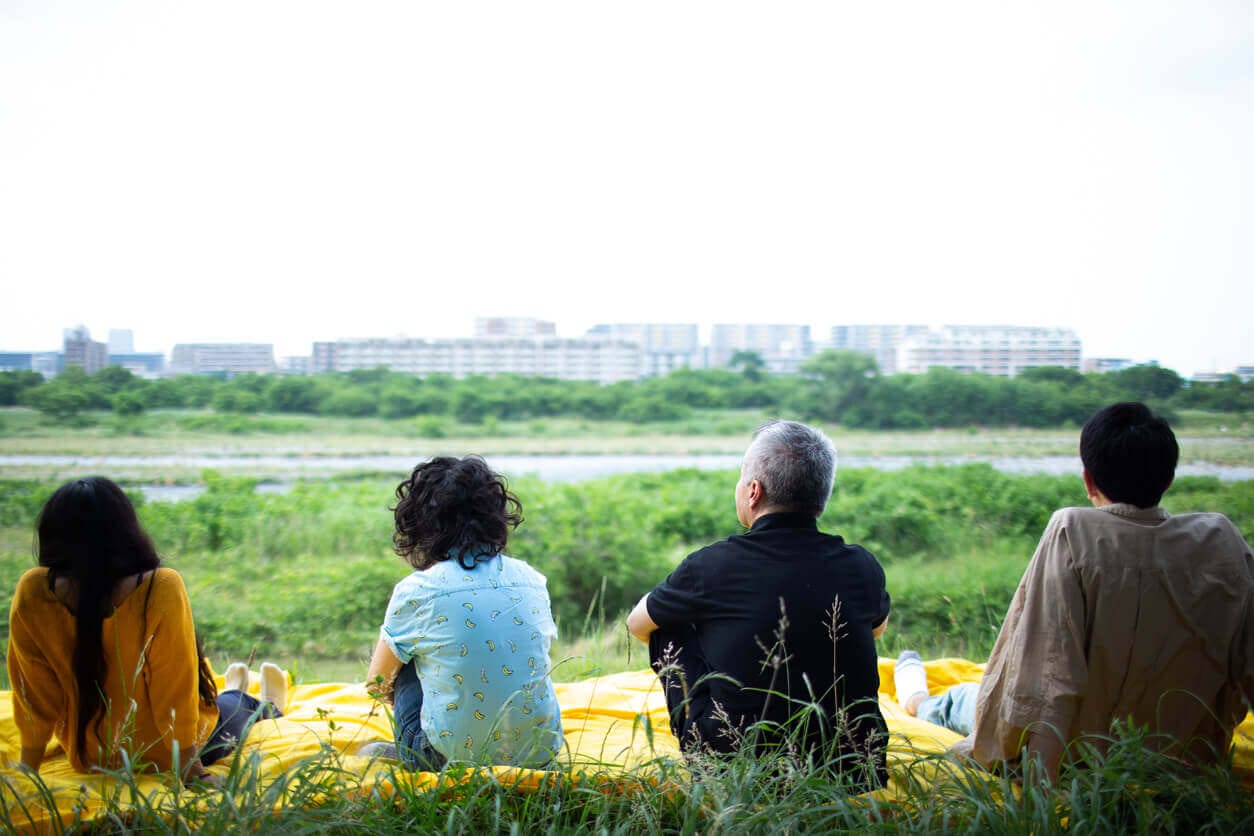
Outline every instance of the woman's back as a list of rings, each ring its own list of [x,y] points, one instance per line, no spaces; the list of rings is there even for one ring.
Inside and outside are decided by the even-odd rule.
[[[198,687],[198,656],[190,606],[182,578],[173,570],[163,567],[122,581],[113,612],[103,620],[101,639],[106,672],[102,684],[103,710],[100,717],[89,719],[81,751],[76,740],[79,707],[73,657],[76,638],[76,618],[68,604],[75,599],[64,584],[51,588],[47,567],[29,569],[20,580],[11,605],[8,662],[16,720],[24,747],[44,747],[55,734],[75,768],[84,771],[95,765],[120,766],[119,752],[126,751],[133,764],[151,764],[162,770],[172,766],[176,742],[183,761],[207,737],[217,719],[217,707],[201,702]]]

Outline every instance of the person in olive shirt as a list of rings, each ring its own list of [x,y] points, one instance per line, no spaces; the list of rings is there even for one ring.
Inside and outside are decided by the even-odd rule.
[[[891,606],[883,570],[871,552],[818,529],[817,520],[831,495],[835,471],[836,448],[821,431],[796,422],[776,420],[759,427],[744,457],[734,496],[738,519],[749,531],[695,551],[637,604],[626,620],[629,633],[649,645],[651,662],[664,684],[674,732],[684,751],[729,754],[749,745],[759,754],[780,750],[797,753],[834,768],[863,788],[884,784],[887,731],[877,700],[879,681],[875,640],[885,628]]]

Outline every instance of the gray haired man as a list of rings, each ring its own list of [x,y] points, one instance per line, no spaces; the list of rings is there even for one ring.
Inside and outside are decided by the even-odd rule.
[[[831,495],[836,465],[836,448],[822,431],[797,422],[774,420],[758,428],[746,452],[734,493],[738,519],[749,531],[694,551],[661,583],[641,599],[626,620],[631,635],[649,644],[651,661],[665,688],[674,733],[686,752],[729,754],[749,745],[759,754],[784,747],[837,770],[862,788],[882,785],[886,778],[884,751],[888,734],[877,700],[879,682],[875,641],[886,625],[890,607],[883,569],[869,551],[819,530],[817,521]]]

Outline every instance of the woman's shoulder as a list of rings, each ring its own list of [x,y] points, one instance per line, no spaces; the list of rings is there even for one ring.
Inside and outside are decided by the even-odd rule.
[[[160,566],[151,572],[151,581],[153,594],[185,598],[187,593],[185,585],[180,573],[170,567]]]
[[[47,598],[51,594],[48,587],[48,571],[46,567],[38,566],[26,570],[19,578],[14,594],[15,600],[25,600],[37,594]]]
[[[185,587],[180,573],[176,570],[166,566],[159,566],[152,571],[152,579],[154,584],[160,586],[172,586]]]

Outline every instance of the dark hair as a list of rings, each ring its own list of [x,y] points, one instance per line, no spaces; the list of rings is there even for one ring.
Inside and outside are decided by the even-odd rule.
[[[523,521],[521,504],[508,488],[505,478],[491,470],[481,457],[472,455],[463,458],[437,457],[421,464],[396,489],[394,545],[396,553],[416,569],[423,570],[440,561],[456,558],[467,569],[475,568],[477,556],[499,554],[505,550],[510,532]]]
[[[1080,454],[1084,467],[1103,494],[1113,502],[1128,503],[1144,509],[1155,506],[1172,482],[1179,455],[1177,440],[1166,420],[1156,415],[1144,404],[1137,402],[1119,402],[1103,408],[1090,417],[1082,429],[1080,440]]]
[[[73,609],[76,631],[72,660],[79,709],[75,733],[79,751],[84,751],[87,725],[94,720],[98,724],[103,716],[102,691],[107,669],[102,636],[103,620],[113,613],[112,597],[117,581],[157,569],[162,563],[151,540],[139,523],[133,504],[117,484],[104,477],[91,477],[66,483],[56,490],[43,506],[36,522],[36,550],[39,565],[48,569],[48,588],[53,589],[59,577],[70,579],[77,597]],[[201,672],[199,690],[203,701],[207,690],[217,696],[212,678],[205,682],[203,656],[197,661]]]

